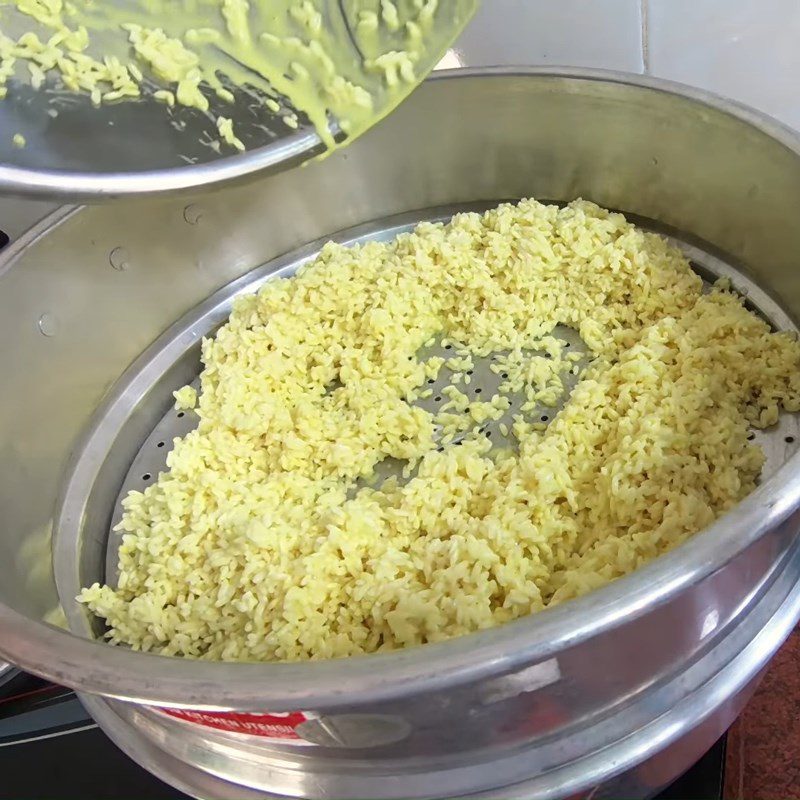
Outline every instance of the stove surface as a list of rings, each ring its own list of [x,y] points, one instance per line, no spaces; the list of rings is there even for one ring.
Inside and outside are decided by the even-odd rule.
[[[99,730],[71,691],[19,672],[0,689],[0,800],[155,800],[185,800],[186,796],[151,775],[132,761]],[[725,757],[725,740],[724,736],[685,774],[658,796],[657,800],[721,800]]]

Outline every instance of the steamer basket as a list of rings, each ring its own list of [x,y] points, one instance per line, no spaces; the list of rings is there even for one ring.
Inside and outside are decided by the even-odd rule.
[[[198,375],[200,338],[224,321],[233,298],[278,274],[289,274],[330,238],[346,241],[392,236],[416,222],[529,195],[548,202],[587,198],[674,238],[706,279],[724,274],[777,329],[794,330],[800,311],[800,231],[794,218],[800,203],[800,138],[767,117],[693,90],[646,78],[605,73],[532,69],[444,73],[427,83],[389,119],[344,151],[318,164],[193,200],[167,200],[61,210],[8,246],[0,259],[0,365],[4,379],[0,417],[0,506],[4,512],[0,552],[0,653],[24,668],[78,689],[102,728],[137,760],[187,793],[208,798],[314,797],[318,798],[650,796],[684,770],[724,731],[747,700],[764,666],[800,616],[800,464],[796,452],[800,429],[794,414],[758,437],[769,457],[760,488],[716,524],[664,558],[581,599],[499,628],[403,652],[307,664],[212,664],[137,653],[91,641],[101,629],[73,599],[80,587],[104,578],[119,491],[151,477],[163,462],[162,441],[191,427],[192,417],[171,412],[171,391]],[[71,632],[45,624],[60,601]]]

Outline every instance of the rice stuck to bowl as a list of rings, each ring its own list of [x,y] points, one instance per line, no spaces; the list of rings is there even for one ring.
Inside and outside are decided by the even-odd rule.
[[[580,200],[562,208],[527,200],[479,214],[458,214],[447,224],[425,223],[389,242],[346,247],[330,243],[293,278],[268,281],[257,295],[238,298],[228,322],[202,346],[201,391],[186,387],[175,394],[180,407],[196,408],[200,425],[173,446],[166,471],[143,492],[132,491],[124,501],[118,587],[92,585],[78,598],[107,622],[110,642],[164,654],[219,660],[296,660],[341,657],[438,641],[504,623],[583,594],[632,571],[676,546],[723,514],[755,488],[765,456],[748,438],[748,428],[773,425],[781,410],[800,410],[800,346],[790,333],[775,333],[722,284],[707,292],[679,249],[593,204]],[[454,384],[448,408],[435,415],[416,404],[444,361],[421,353],[437,337],[453,343],[453,369],[465,377],[474,358],[495,354],[508,376],[495,397],[475,401]],[[510,428],[516,447],[497,450],[478,428],[481,421],[504,413],[511,391],[525,392],[528,408],[565,402],[547,426],[519,412]],[[550,334],[557,324],[577,330],[593,357],[570,394],[563,379],[577,364]],[[377,465],[389,457],[406,463],[405,478],[368,485]]]

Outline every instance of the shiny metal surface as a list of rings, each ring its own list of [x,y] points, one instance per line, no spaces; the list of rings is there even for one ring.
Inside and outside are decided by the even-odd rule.
[[[800,140],[770,119],[702,93],[645,78],[581,71],[503,70],[443,75],[427,83],[389,119],[333,158],[253,184],[199,197],[67,210],[7,247],[0,257],[0,337],[15,346],[0,349],[0,362],[10,390],[1,395],[0,492],[5,524],[0,543],[0,652],[26,668],[90,693],[136,701],[132,706],[113,702],[113,714],[135,728],[129,739],[170,749],[178,783],[197,768],[297,796],[473,794],[524,781],[531,797],[555,797],[589,789],[672,746],[674,771],[684,770],[717,728],[731,720],[758,673],[800,614],[797,602],[800,463],[797,456],[781,452],[775,472],[735,510],[673,553],[586,597],[494,630],[404,652],[309,664],[210,664],[135,653],[88,640],[93,623],[72,601],[76,587],[101,575],[114,500],[142,444],[169,407],[169,391],[195,376],[198,336],[225,317],[229,296],[254,285],[249,272],[264,264],[274,273],[314,254],[320,239],[374,234],[373,221],[408,214],[407,222],[430,212],[415,211],[531,195],[547,201],[584,197],[655,223],[704,255],[712,272],[729,269],[751,281],[753,302],[783,326],[767,307],[772,297],[788,324],[800,317],[800,233],[793,216],[800,199]],[[406,739],[373,748],[244,744],[207,736],[176,735],[138,703],[258,711],[308,710],[323,718],[364,714],[402,718],[412,729]],[[73,633],[38,623],[61,597]],[[49,569],[52,531],[58,585]],[[646,796],[640,785],[627,796]]]
[[[0,661],[0,685],[1,685],[11,678],[16,671],[11,665],[5,662]]]
[[[72,93],[50,80],[38,91],[20,79],[12,80],[0,114],[0,193],[70,202],[77,200],[100,201],[129,195],[161,195],[212,186],[293,167],[325,151],[317,131],[286,97],[276,96],[281,105],[277,112],[265,106],[265,95],[250,86],[236,86],[225,80],[235,99],[230,103],[219,99],[210,89],[205,92],[211,107],[206,111],[178,106],[170,108],[154,99],[153,92],[164,87],[146,80],[140,99],[94,106],[89,95]],[[430,47],[423,51],[415,65],[416,74],[422,77],[432,70],[471,15],[448,0],[439,0]],[[356,7],[333,0],[323,0],[320,7],[327,18],[338,20],[333,29],[349,30],[356,25]],[[241,153],[221,143],[216,121],[220,115],[231,120],[247,150]],[[37,28],[30,19],[11,7],[4,14],[4,31],[13,37]],[[376,112],[379,119],[391,107],[394,97],[378,98]],[[127,40],[112,40],[116,55],[127,61]],[[285,115],[296,113],[301,123],[297,130],[283,122]],[[355,40],[340,43],[346,52],[359,53]],[[330,129],[338,142],[345,138],[334,120]],[[21,133],[26,141],[25,147],[14,146],[13,137]]]
[[[252,175],[270,173],[296,166],[323,152],[324,147],[315,130],[307,128],[285,134],[272,144],[254,148],[243,153],[220,155],[208,146],[208,159],[190,164],[183,162],[171,167],[153,168],[149,157],[154,151],[162,157],[158,161],[178,162],[184,137],[194,143],[195,137],[176,129],[160,146],[151,150],[151,138],[140,137],[133,143],[126,137],[117,137],[114,127],[105,148],[97,148],[93,138],[84,132],[80,123],[96,110],[87,102],[88,108],[81,108],[65,132],[58,133],[57,137],[71,143],[83,156],[76,160],[80,169],[46,169],[39,166],[46,154],[56,152],[55,144],[47,141],[39,143],[35,139],[25,149],[14,151],[25,155],[11,163],[8,154],[0,154],[0,190],[3,194],[63,202],[89,201],[96,202],[134,195],[145,196],[174,194],[243,180]],[[117,157],[106,165],[106,169],[90,168],[93,154],[110,152]],[[147,104],[140,112],[146,119],[159,114],[162,109]],[[157,129],[168,126],[160,118],[150,124]],[[128,113],[116,112],[121,128]],[[123,153],[129,156],[127,162],[120,157]],[[11,141],[11,136],[5,136],[2,141]],[[196,120],[208,121],[198,114]],[[138,159],[129,158],[138,154]]]

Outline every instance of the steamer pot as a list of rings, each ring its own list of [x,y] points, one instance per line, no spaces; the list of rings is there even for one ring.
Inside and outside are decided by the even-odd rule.
[[[444,73],[423,85],[396,113],[347,149],[309,167],[198,197],[61,209],[7,246],[0,256],[0,451],[0,654],[25,669],[78,689],[102,728],[132,756],[183,791],[207,798],[324,797],[648,797],[688,767],[730,724],[754,689],[762,669],[800,616],[800,428],[792,416],[762,438],[769,464],[760,488],[715,525],[660,560],[590,595],[504,627],[399,653],[305,664],[214,664],[142,654],[92,641],[99,627],[73,599],[79,587],[102,578],[116,495],[170,407],[170,392],[197,374],[199,338],[224,319],[233,297],[277,273],[291,272],[326,240],[389,236],[414,222],[522,196],[561,202],[583,196],[675,237],[703,273],[728,276],[778,328],[793,329],[800,314],[800,137],[765,116],[695,90],[643,77],[581,70],[507,69]],[[70,632],[44,622],[61,603]]]

